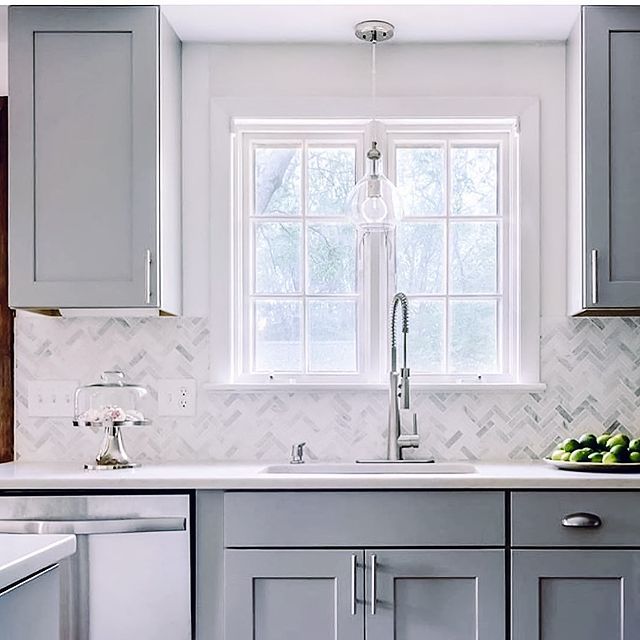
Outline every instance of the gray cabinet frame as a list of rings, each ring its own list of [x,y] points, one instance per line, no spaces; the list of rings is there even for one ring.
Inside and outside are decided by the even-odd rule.
[[[299,637],[308,640],[361,640],[364,636],[364,618],[358,597],[362,597],[363,584],[362,572],[363,552],[357,549],[345,550],[287,550],[226,550],[225,555],[225,638],[236,640],[294,640]],[[256,625],[259,620],[265,621],[263,627],[258,629]],[[327,594],[327,588],[331,590],[328,598],[318,598]],[[286,589],[284,596],[277,591]],[[324,593],[318,592],[324,586]]]
[[[640,623],[640,552],[627,550],[517,550],[512,552],[512,639],[517,640],[596,640],[600,638],[615,638],[619,640],[636,640]],[[561,586],[563,596],[583,615],[571,615],[562,608],[563,600],[554,601],[554,606],[547,606],[545,594],[545,582],[548,588]],[[605,602],[603,593],[610,597]],[[547,597],[553,598],[553,590]]]
[[[505,551],[492,549],[474,550],[462,549],[415,550],[393,549],[367,549],[365,553],[368,574],[367,585],[366,640],[407,640],[420,637],[438,638],[438,640],[462,640],[467,638],[475,640],[497,640],[505,638]],[[429,608],[429,602],[421,599],[429,590],[433,586],[433,594],[439,593],[437,608]],[[450,600],[442,599],[446,593],[452,596]],[[407,601],[402,603],[403,593]],[[372,579],[373,570],[377,576]],[[400,588],[403,583],[407,589]],[[376,606],[372,606],[375,598]],[[402,619],[398,619],[399,611]]]
[[[10,306],[40,311],[64,309],[134,309],[179,314],[181,310],[182,263],[181,258],[180,186],[181,44],[157,7],[17,7],[9,8],[10,155],[10,238],[9,242]]]
[[[569,38],[567,50],[568,262],[568,310],[570,315],[640,315],[640,182],[637,178],[640,150],[637,141],[640,134],[640,80],[637,71],[640,60],[640,7],[604,7],[588,6],[582,8],[580,19]]]

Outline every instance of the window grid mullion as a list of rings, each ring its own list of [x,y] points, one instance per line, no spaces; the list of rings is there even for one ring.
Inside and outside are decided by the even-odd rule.
[[[242,356],[252,372],[256,367],[256,343],[257,339],[255,314],[256,314],[255,304],[250,295],[255,292],[256,268],[255,224],[250,221],[251,214],[255,213],[255,192],[256,186],[255,147],[252,142],[249,146],[249,162],[250,166],[249,173],[250,178],[248,187],[249,191],[243,190],[244,199],[242,205],[248,221],[243,226],[247,235],[245,249],[248,243],[247,255],[244,259],[249,259],[248,282],[246,271],[242,275],[248,300],[248,310],[245,317],[247,322],[246,329],[250,332],[249,340],[243,339],[243,345],[248,347],[248,352]]]
[[[252,294],[250,297],[255,300],[284,300],[299,299],[305,297],[311,300],[329,298],[337,300],[347,300],[345,301],[356,300],[359,296],[355,293],[330,293],[308,294],[304,295],[298,292],[299,293],[294,293]]]
[[[446,140],[445,157],[445,222],[444,260],[445,276],[443,334],[443,367],[445,374],[449,374],[449,348],[450,332],[449,323],[450,319],[449,304],[450,282],[450,218],[451,186],[452,182],[450,157],[451,149],[451,142]]]
[[[305,138],[302,143],[301,174],[301,203],[302,225],[302,295],[303,304],[302,317],[303,367],[303,373],[307,374],[309,370],[308,325],[309,327],[307,298],[308,286],[308,278],[307,221],[308,195],[308,168],[307,164],[308,154],[308,143]]]

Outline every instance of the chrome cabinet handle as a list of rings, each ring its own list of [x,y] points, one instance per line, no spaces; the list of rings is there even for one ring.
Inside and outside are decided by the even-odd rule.
[[[357,612],[357,555],[352,553],[351,560],[351,615],[355,616]]]
[[[579,512],[575,513],[569,514],[562,518],[562,526],[570,528],[599,528],[602,524],[601,518],[597,515],[584,512]]]
[[[145,303],[150,305],[152,296],[151,285],[151,276],[152,254],[150,249],[146,249],[145,254]]]
[[[376,615],[377,587],[377,558],[376,554],[372,554],[370,558],[371,562],[371,606],[370,611],[371,615]]]
[[[592,304],[598,304],[598,249],[592,249],[591,254],[591,269],[592,291]]]
[[[182,517],[141,517],[143,518],[68,520],[0,520],[0,534],[8,533],[25,534],[74,534],[79,535],[136,533],[151,532],[182,531],[186,530],[186,519]]]

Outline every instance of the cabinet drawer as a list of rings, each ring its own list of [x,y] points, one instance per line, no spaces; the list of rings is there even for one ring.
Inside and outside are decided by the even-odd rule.
[[[512,546],[529,547],[584,547],[617,546],[640,547],[640,492],[513,492],[512,497]],[[577,516],[569,518],[573,514],[587,514],[583,517]]]
[[[224,501],[224,526],[225,546],[232,547],[397,546],[504,546],[504,494],[500,492],[423,492],[381,491],[305,492],[285,491],[281,492],[227,492]]]

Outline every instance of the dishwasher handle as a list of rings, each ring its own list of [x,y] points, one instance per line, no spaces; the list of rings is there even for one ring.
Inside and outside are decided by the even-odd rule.
[[[137,518],[84,519],[78,520],[17,519],[0,520],[0,534],[67,534],[84,535],[156,532],[186,531],[186,517],[142,517]]]

